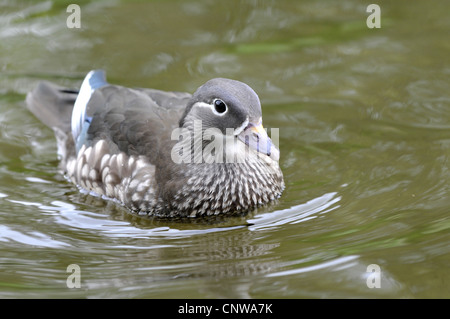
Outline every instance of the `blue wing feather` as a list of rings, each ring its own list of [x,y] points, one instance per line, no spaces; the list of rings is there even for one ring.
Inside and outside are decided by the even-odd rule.
[[[86,109],[89,101],[92,95],[95,90],[104,86],[108,84],[105,78],[105,72],[102,70],[93,70],[88,73],[85,78],[82,84],[78,95],[76,101],[75,101],[71,120],[72,134],[75,144],[77,153],[84,143],[84,142],[89,126],[91,122],[92,118],[86,115]]]

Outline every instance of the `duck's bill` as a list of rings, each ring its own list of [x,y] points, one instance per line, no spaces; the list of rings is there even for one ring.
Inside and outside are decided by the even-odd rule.
[[[279,159],[280,153],[277,147],[273,144],[266,131],[263,127],[261,123],[258,124],[250,123],[247,126],[238,136],[239,139],[251,148],[257,151],[270,157],[274,160],[278,161]]]

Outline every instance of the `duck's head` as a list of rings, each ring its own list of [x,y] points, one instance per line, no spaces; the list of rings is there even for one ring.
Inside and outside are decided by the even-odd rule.
[[[272,159],[278,161],[279,159],[279,150],[272,142],[262,124],[262,117],[261,104],[258,96],[252,88],[243,82],[222,78],[215,78],[200,86],[193,95],[188,104],[185,112],[180,121],[180,127],[193,129],[195,123],[201,123],[202,131],[204,132],[209,129],[215,129],[222,134],[224,138],[236,137],[239,143],[244,143],[251,149],[268,156]]]

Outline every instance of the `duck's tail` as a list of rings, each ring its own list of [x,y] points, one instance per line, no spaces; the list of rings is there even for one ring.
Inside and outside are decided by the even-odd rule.
[[[29,110],[40,120],[46,125],[54,130],[58,146],[58,154],[63,162],[71,155],[75,154],[74,138],[76,140],[81,132],[86,113],[86,106],[93,91],[97,88],[106,84],[104,72],[100,70],[96,70],[88,73],[79,91],[62,87],[46,81],[39,82],[36,88],[31,92],[27,94],[26,103]]]
[[[75,155],[74,148],[74,144],[71,132],[71,119],[75,101],[78,95],[78,91],[61,87],[46,81],[38,82],[37,86],[33,91],[28,93],[26,99],[26,103],[29,110],[41,121],[46,125],[54,130],[58,148],[58,156],[61,161],[61,169],[64,170],[65,163],[68,158]]]
[[[53,129],[57,129],[67,133],[71,131],[71,118],[74,104],[79,92],[77,91],[58,86],[49,82],[43,81],[38,83],[37,87],[33,91],[28,93],[26,99],[26,103],[29,110],[40,120],[46,125]]]
[[[79,91],[61,87],[46,81],[39,82],[36,88],[26,96],[26,102],[29,110],[40,120],[46,125],[53,129],[57,128],[65,132],[71,132],[75,139],[78,135],[85,117],[86,107],[93,91],[98,88],[107,84],[105,78],[105,73],[101,70],[95,70],[88,73],[83,82]]]

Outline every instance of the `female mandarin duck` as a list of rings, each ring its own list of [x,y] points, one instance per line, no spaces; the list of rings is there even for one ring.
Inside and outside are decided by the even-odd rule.
[[[179,92],[166,92],[154,89],[132,89],[106,83],[104,71],[96,70],[89,73],[84,80],[79,91],[74,91],[46,82],[39,83],[35,90],[27,95],[27,104],[32,113],[55,132],[62,171],[75,184],[92,194],[119,201],[131,210],[140,214],[163,217],[190,217],[214,215],[230,215],[246,213],[279,197],[284,189],[283,176],[278,163],[279,152],[262,127],[261,105],[257,94],[247,85],[238,81],[221,78],[212,79],[200,87],[193,95]]]

